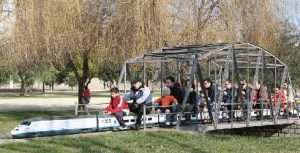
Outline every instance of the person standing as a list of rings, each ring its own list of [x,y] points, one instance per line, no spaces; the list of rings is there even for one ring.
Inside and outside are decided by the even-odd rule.
[[[91,92],[89,88],[87,87],[89,86],[85,86],[82,96],[82,106],[78,108],[83,108],[84,111],[88,114],[89,114],[88,110],[86,105],[90,103],[91,96]]]

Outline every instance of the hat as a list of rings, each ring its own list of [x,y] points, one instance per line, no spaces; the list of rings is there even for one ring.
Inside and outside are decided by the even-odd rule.
[[[168,87],[164,87],[162,90],[162,96],[166,96],[170,95],[171,92],[169,88]]]

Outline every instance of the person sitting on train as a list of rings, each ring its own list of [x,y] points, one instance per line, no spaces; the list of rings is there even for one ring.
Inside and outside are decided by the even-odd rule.
[[[267,87],[263,85],[262,84],[260,81],[256,81],[254,85],[254,89],[252,91],[253,107],[255,110],[256,108],[256,112],[262,113],[264,108],[266,108],[268,106],[269,100],[267,89]],[[261,113],[260,115],[262,115]]]
[[[167,113],[174,112],[176,108],[177,107],[174,107],[178,102],[176,98],[174,96],[170,95],[170,91],[171,92],[169,88],[167,87],[166,87],[162,89],[162,97],[159,98],[154,101],[154,103],[159,105],[159,107],[156,111],[159,113]]]
[[[228,81],[225,81],[225,88],[223,92],[224,111],[225,112],[226,112],[229,118],[229,121],[231,121],[233,117],[234,113],[234,109],[237,107],[235,107],[236,103],[235,105],[236,92],[234,88],[232,86],[232,82],[230,80],[226,80]]]
[[[206,102],[207,108],[209,115],[209,119],[210,117],[211,122],[213,122],[213,109],[215,101],[215,88],[211,80],[209,79],[205,79],[203,83],[205,89],[204,90],[204,95],[208,96],[207,97],[208,102],[207,100]]]
[[[150,89],[146,86],[145,86],[143,82],[139,80],[136,80],[131,82],[131,89],[124,97],[127,102],[128,100],[130,112],[132,112],[136,114],[137,116],[135,127],[135,129],[139,129],[139,127],[141,124],[141,119],[143,115],[144,111],[143,106],[148,107],[147,109],[146,107],[146,112],[147,114],[150,113],[151,109],[149,106],[153,105],[152,104],[152,97]]]
[[[275,88],[275,93],[273,97],[272,98],[273,104],[273,108],[274,108],[276,109],[273,109],[277,111],[275,112],[280,111],[282,110],[284,112],[286,111],[287,105],[287,100],[285,94],[283,90],[278,88]]]
[[[284,83],[283,88],[287,101],[287,106],[285,114],[286,113],[292,113],[292,109],[293,111],[296,106],[294,106],[295,102],[295,98],[294,94],[293,89],[290,83],[286,80]]]
[[[184,112],[188,112],[185,114],[186,120],[190,120],[191,119],[191,115],[194,114],[198,113],[199,111],[199,106],[198,108],[200,101],[200,97],[197,92],[196,90],[195,83],[193,83],[191,87],[191,90],[187,99],[185,109],[184,107]]]
[[[244,80],[240,81],[240,82],[238,102],[239,103],[241,104],[242,113],[243,115],[243,119],[245,120],[247,119],[249,114],[248,113],[248,105],[250,104],[251,96],[251,89],[248,84],[246,80]]]
[[[179,83],[175,82],[175,78],[171,76],[168,76],[168,77],[164,79],[165,88],[166,87],[168,87],[169,88],[171,92],[170,95],[174,96],[177,99],[179,107],[178,105],[178,109],[179,109],[178,111],[183,108],[180,107],[182,104],[185,93],[184,89],[182,88],[181,87]]]
[[[128,112],[128,104],[126,100],[119,94],[119,89],[116,87],[114,87],[110,89],[111,97],[109,105],[105,108],[105,112],[103,113],[110,114],[111,114],[115,116],[119,123],[122,128],[123,126],[124,128],[125,124],[123,120],[123,116],[127,114]]]

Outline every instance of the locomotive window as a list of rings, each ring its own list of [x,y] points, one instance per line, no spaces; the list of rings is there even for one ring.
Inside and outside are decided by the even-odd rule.
[[[124,120],[125,123],[128,123],[130,121],[128,120]]]
[[[148,121],[152,121],[152,118],[148,118]]]
[[[25,125],[30,126],[31,122],[29,121],[24,121],[20,124],[23,125]]]
[[[133,120],[132,118],[131,122],[135,122],[134,118]]]

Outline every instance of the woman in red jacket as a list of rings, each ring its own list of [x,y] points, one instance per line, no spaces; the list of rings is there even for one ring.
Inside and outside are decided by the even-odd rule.
[[[273,102],[274,102],[273,106],[276,108],[283,109],[281,110],[286,111],[287,103],[287,98],[284,92],[284,90],[277,88],[275,88],[275,94],[273,98]]]
[[[123,117],[125,113],[126,110],[128,110],[128,104],[124,99],[119,93],[119,89],[115,87],[110,90],[111,94],[111,99],[109,104],[105,109],[105,113],[107,114],[111,114],[115,116],[118,121],[120,125],[120,126],[124,127],[125,125],[124,120],[123,122]]]

